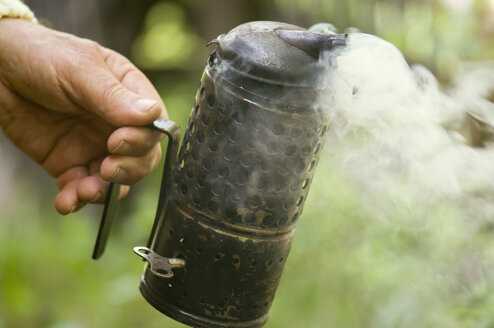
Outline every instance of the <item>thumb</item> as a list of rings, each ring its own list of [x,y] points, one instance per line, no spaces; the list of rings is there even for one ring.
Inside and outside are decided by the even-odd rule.
[[[164,111],[164,107],[161,101],[142,96],[130,90],[120,82],[106,66],[95,65],[85,73],[83,79],[79,76],[75,76],[72,83],[73,90],[77,90],[76,95],[76,100],[79,105],[85,109],[93,112],[109,123],[115,126],[140,126],[148,124],[160,117],[162,111]],[[138,69],[129,63],[127,76],[134,76],[133,71]]]

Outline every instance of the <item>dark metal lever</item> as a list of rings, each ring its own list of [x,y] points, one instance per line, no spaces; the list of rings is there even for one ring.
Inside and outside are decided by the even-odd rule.
[[[161,132],[167,135],[169,140],[166,154],[159,199],[157,212],[151,235],[153,236],[164,208],[166,198],[165,191],[168,185],[170,173],[175,163],[178,149],[178,144],[180,137],[180,129],[179,125],[172,121],[163,118],[159,118],[151,124],[146,127],[148,127]],[[105,249],[114,219],[120,188],[120,184],[111,183],[108,189],[107,196],[93,252],[92,257],[95,260],[101,257]]]

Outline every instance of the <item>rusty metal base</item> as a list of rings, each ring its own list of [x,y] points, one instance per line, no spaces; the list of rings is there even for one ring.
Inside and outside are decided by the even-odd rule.
[[[192,327],[201,328],[223,328],[227,327],[238,328],[255,328],[262,327],[266,322],[268,318],[268,314],[254,320],[242,322],[236,322],[234,323],[226,321],[211,320],[210,318],[203,317],[188,313],[167,302],[163,302],[159,296],[159,293],[154,292],[152,288],[147,283],[143,274],[139,289],[142,295],[147,301],[150,304],[157,310],[171,318]]]

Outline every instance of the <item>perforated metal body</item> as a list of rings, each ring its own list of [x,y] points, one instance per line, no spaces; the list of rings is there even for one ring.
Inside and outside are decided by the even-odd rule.
[[[160,256],[185,259],[185,266],[175,270],[172,278],[166,279],[153,274],[148,267],[143,276],[140,289],[145,298],[160,311],[177,320],[196,327],[260,327],[265,323],[289,252],[295,225],[302,211],[329,125],[324,108],[314,108],[314,90],[308,87],[267,85],[263,88],[253,87],[257,82],[226,70],[217,50],[210,57],[201,81],[175,167],[168,187],[163,224],[158,228],[152,249]]]

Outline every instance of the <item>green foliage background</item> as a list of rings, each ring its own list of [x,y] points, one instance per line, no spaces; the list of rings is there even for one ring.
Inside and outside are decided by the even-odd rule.
[[[376,218],[359,205],[366,196],[334,165],[329,143],[319,164],[303,214],[299,221],[293,246],[266,327],[377,327],[494,327],[493,273],[494,246],[490,229],[473,225],[462,217],[456,204],[447,202],[426,206],[419,204],[396,204],[392,220]],[[4,173],[0,175],[0,328],[48,327],[55,328],[100,327],[185,327],[153,309],[140,295],[137,288],[144,264],[132,253],[132,246],[145,244],[154,216],[160,178],[160,169],[133,188],[128,200],[121,204],[106,253],[99,261],[92,261],[90,257],[97,229],[101,207],[94,206],[67,217],[57,215],[51,203],[57,190],[52,180],[30,166],[9,158],[13,149],[3,142],[0,146],[0,167]],[[431,69],[441,81],[447,82],[455,73],[461,61],[491,60],[494,54],[494,5],[492,1],[401,1],[276,0],[256,3],[269,3],[278,20],[314,23],[321,21],[333,22],[341,29],[352,26],[377,35],[395,44],[410,62],[422,63]],[[141,33],[134,42],[132,57],[152,78],[166,103],[171,118],[185,127],[206,56],[204,32],[195,30],[184,8],[198,6],[199,2],[185,1],[158,2],[148,13]],[[471,272],[469,262],[484,262],[485,272]],[[264,15],[256,19],[274,19]],[[465,10],[461,3],[471,5]]]

